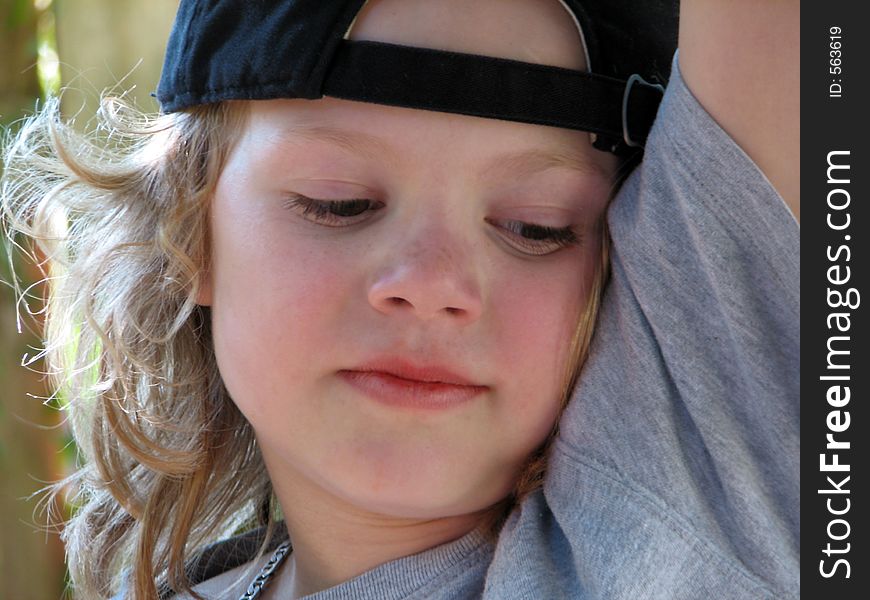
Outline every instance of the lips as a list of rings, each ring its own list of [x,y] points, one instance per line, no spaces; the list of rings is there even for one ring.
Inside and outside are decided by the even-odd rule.
[[[350,369],[339,371],[338,375],[354,388],[370,398],[386,405],[426,409],[444,409],[464,404],[488,390],[489,386],[477,384],[469,377],[443,366],[430,364],[426,365],[411,363],[403,359],[387,358],[364,364]]]
[[[473,386],[480,385],[467,376],[443,366],[434,364],[419,364],[400,358],[385,357],[353,368],[348,370],[360,372],[379,372],[389,374],[403,379],[421,382],[451,384],[465,386]]]

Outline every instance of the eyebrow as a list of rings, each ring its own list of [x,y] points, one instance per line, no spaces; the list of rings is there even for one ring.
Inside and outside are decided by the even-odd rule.
[[[503,154],[490,162],[481,170],[481,177],[495,177],[509,174],[518,178],[523,178],[553,168],[564,168],[574,170],[586,175],[607,176],[606,170],[592,159],[581,152],[548,151],[533,149]]]
[[[479,178],[494,178],[509,175],[522,178],[553,168],[567,168],[584,174],[607,177],[607,170],[581,151],[553,151],[537,149],[530,149],[502,154],[487,162],[480,171]],[[366,159],[396,164],[399,157],[395,149],[379,137],[362,132],[343,129],[328,125],[310,124],[297,124],[278,133],[279,138],[292,143],[295,136],[314,141],[325,141]]]
[[[280,140],[295,143],[294,138],[299,137],[313,141],[324,141],[337,146],[349,152],[370,160],[382,160],[386,157],[391,162],[397,157],[395,150],[380,138],[366,133],[347,130],[327,125],[305,124],[296,124],[290,128],[279,131],[277,135]]]

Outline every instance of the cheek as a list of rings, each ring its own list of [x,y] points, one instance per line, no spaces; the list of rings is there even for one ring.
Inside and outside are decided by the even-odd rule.
[[[538,268],[523,279],[516,279],[498,295],[503,299],[498,305],[497,318],[504,325],[498,326],[499,338],[495,343],[499,363],[510,367],[503,382],[512,401],[504,408],[512,413],[510,421],[519,428],[526,428],[521,435],[533,446],[542,441],[558,417],[561,402],[562,384],[568,365],[570,345],[578,324],[580,315],[586,305],[594,276],[594,267],[598,260],[598,254],[589,252],[570,257],[545,269]]]
[[[334,350],[329,342],[340,324],[337,318],[352,278],[349,261],[333,255],[321,245],[315,253],[310,242],[288,233],[280,220],[270,219],[271,214],[256,207],[237,206],[228,203],[217,208],[213,222],[213,299],[212,312],[214,343],[221,374],[231,395],[249,419],[255,422],[277,399],[288,396],[287,383],[304,380],[303,371],[310,363],[311,351],[325,358]]]

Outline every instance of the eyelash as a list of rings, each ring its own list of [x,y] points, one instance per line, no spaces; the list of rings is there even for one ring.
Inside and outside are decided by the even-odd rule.
[[[516,245],[522,246],[519,250],[524,253],[539,256],[547,255],[567,247],[579,245],[582,239],[571,227],[559,228],[517,221],[500,222],[487,218],[487,222],[510,234]],[[330,201],[317,200],[294,193],[285,200],[285,207],[294,210],[301,210],[301,216],[307,219],[329,227],[342,227],[354,224],[348,221],[370,210],[377,210],[383,207],[383,203],[366,199],[354,199]]]
[[[576,232],[570,227],[558,228],[516,221],[507,221],[500,225],[488,219],[488,222],[512,234],[514,238],[522,245],[529,254],[538,255],[546,255],[566,247],[575,246],[580,243],[580,239]]]
[[[356,199],[329,201],[316,200],[297,194],[288,197],[285,206],[292,209],[300,209],[303,217],[312,216],[314,220],[324,225],[332,227],[340,227],[350,225],[346,221],[362,214],[368,210],[372,209],[372,205],[383,205],[367,199]],[[341,214],[345,211],[349,211],[349,214]],[[362,208],[355,212],[356,208]]]

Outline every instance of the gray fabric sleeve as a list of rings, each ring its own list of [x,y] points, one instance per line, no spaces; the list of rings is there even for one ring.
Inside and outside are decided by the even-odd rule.
[[[568,535],[594,535],[581,521],[591,515],[614,519],[598,527],[617,527],[616,508],[646,503],[682,534],[781,595],[798,593],[799,501],[799,225],[761,171],[698,103],[681,78],[676,54],[671,79],[643,158],[608,210],[613,241],[612,270],[590,356],[562,420],[545,488],[548,502]],[[617,491],[610,500],[583,487],[604,479]],[[582,539],[574,552],[584,552]],[[669,548],[650,549],[665,554]]]

